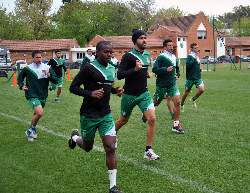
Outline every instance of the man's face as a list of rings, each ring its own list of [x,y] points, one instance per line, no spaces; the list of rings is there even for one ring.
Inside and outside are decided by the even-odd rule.
[[[33,59],[34,63],[39,64],[42,62],[42,55],[39,53],[35,54],[35,55]]]
[[[56,52],[56,56],[57,58],[61,58],[61,52]]]
[[[100,52],[96,55],[98,55],[98,59],[104,64],[108,64],[108,63],[111,59],[113,51],[112,47],[110,46],[112,45],[108,45],[104,47],[103,48],[103,49],[99,51]]]
[[[171,52],[169,53],[173,53],[174,49],[173,42],[168,42],[166,46],[165,47],[166,51]]]
[[[192,51],[196,53],[200,52],[199,51],[199,47],[196,45],[197,46],[193,46]]]
[[[93,52],[91,51],[93,50],[87,50],[87,54],[91,56]]]
[[[147,36],[146,35],[142,35],[137,39],[136,44],[138,48],[144,50],[145,49],[147,45],[147,41],[145,40],[147,40]]]

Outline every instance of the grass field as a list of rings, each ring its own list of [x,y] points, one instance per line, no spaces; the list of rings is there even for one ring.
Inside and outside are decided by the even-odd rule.
[[[118,174],[118,186],[126,193],[250,193],[250,71],[245,68],[240,71],[231,71],[229,66],[220,65],[216,67],[216,72],[203,72],[203,78],[207,89],[203,96],[198,100],[198,111],[192,108],[190,103],[186,104],[185,112],[180,115],[187,132],[183,135],[172,134],[170,117],[166,109],[166,105],[162,103],[157,109],[157,128],[155,136],[154,149],[156,153],[160,155],[161,159],[152,163],[142,158],[145,146],[146,125],[141,122],[141,114],[138,108],[135,109],[128,124],[120,130],[118,150],[119,157]],[[67,148],[67,139],[72,129],[79,127],[79,110],[82,98],[69,93],[68,89],[70,82],[65,83],[64,90],[61,103],[52,103],[55,93],[50,93],[45,109],[45,116],[39,121],[39,139],[32,143],[28,143],[24,134],[32,115],[32,111],[25,101],[24,93],[14,87],[2,77],[0,80],[0,193],[107,193],[109,183],[106,171],[104,155],[100,141],[99,136],[96,136],[96,145],[92,153],[85,153],[78,148],[73,151]],[[120,98],[112,96],[111,104],[114,118],[118,117],[120,110]],[[153,78],[149,80],[149,88],[152,94],[155,87]],[[184,73],[178,83],[183,92]]]

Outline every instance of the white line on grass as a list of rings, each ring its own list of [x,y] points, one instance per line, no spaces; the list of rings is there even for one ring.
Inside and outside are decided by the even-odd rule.
[[[146,171],[149,171],[155,173],[155,174],[167,177],[168,179],[174,182],[181,183],[179,184],[184,184],[192,188],[201,192],[208,193],[220,193],[222,192],[215,191],[209,188],[205,185],[198,182],[194,181],[190,179],[190,180],[185,179],[179,176],[166,171],[158,168],[141,163],[138,161],[131,158],[129,158],[121,154],[118,154],[119,159],[133,165]],[[38,128],[54,136],[60,137],[66,139],[69,137],[64,134],[59,132],[56,132],[43,126],[39,125]],[[29,124],[31,122],[22,119],[18,117],[1,112],[0,111],[0,115],[23,123]],[[98,146],[94,146],[94,150],[98,151],[99,152],[104,152],[103,148]]]

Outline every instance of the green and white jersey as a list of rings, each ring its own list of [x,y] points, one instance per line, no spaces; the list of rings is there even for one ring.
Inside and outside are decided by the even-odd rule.
[[[38,64],[32,63],[24,68],[20,73],[18,77],[18,85],[21,90],[24,84],[24,80],[26,80],[26,81],[25,85],[29,88],[28,89],[25,93],[26,98],[28,99],[35,98],[42,99],[46,99],[48,95],[48,91],[49,81],[50,80],[55,83],[57,82],[57,78],[54,73],[50,70],[50,66],[47,65],[43,63]],[[50,77],[47,76],[48,72],[50,72]]]
[[[159,55],[156,60],[153,67],[152,71],[157,75],[156,84],[156,85],[164,88],[168,88],[175,85],[176,81],[176,75],[177,59],[175,55],[167,51],[165,51]],[[175,67],[174,68],[170,73],[169,71],[168,73],[167,68],[171,66]]]
[[[197,80],[201,79],[200,61],[200,60],[197,54],[193,52],[191,52],[188,56],[186,60],[186,79],[189,80]]]
[[[52,58],[54,59],[50,59],[50,61],[48,63],[49,66],[51,66],[51,68],[55,73],[57,76],[58,77],[63,77],[65,70],[66,72],[65,60],[61,58]]]

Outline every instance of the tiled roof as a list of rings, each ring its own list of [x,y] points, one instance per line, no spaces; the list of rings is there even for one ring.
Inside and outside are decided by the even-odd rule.
[[[106,41],[110,41],[112,44],[114,48],[132,48],[134,45],[132,41],[131,36],[103,36],[103,37]],[[152,37],[148,36],[147,41],[147,45],[150,47],[162,47],[162,41],[164,41],[160,38]]]
[[[196,15],[189,15],[191,16],[186,16],[173,18],[169,19],[157,19],[153,25],[149,28],[148,32],[151,33],[157,29],[160,26],[174,27],[180,31],[185,33],[186,32],[187,32],[189,28],[192,24],[196,18]]]
[[[226,37],[226,46],[249,46],[250,48],[250,36],[246,37]]]
[[[46,51],[59,49],[62,50],[67,50],[74,47],[79,47],[79,46],[78,42],[74,39],[52,39],[48,40],[0,40],[0,46],[2,46],[6,47],[10,50],[15,51],[26,51],[39,50]]]

